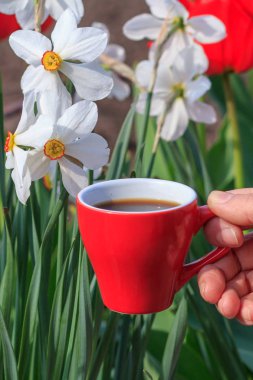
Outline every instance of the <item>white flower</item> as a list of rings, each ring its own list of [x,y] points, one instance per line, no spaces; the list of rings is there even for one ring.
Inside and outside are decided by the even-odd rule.
[[[112,70],[105,70],[108,74],[113,80],[114,85],[108,98],[115,98],[120,101],[122,101],[129,97],[131,91],[129,86],[126,82],[122,80],[120,76]],[[104,52],[104,54],[120,62],[124,62],[126,58],[126,54],[125,49],[121,46],[117,44],[108,44]],[[109,39],[110,35],[109,31],[105,24],[97,22],[94,22],[92,25],[93,27],[101,29],[107,33]],[[104,67],[102,61],[98,59],[101,66]]]
[[[22,77],[21,86],[24,93],[32,91],[37,92],[41,92],[48,90],[57,89],[59,96],[69,97],[68,93],[60,78],[58,71],[62,73],[72,81],[78,94],[82,98],[90,100],[97,100],[106,97],[110,92],[113,85],[112,79],[91,69],[90,64],[93,61],[104,51],[107,43],[107,34],[99,29],[93,28],[77,28],[76,20],[74,15],[70,10],[66,10],[58,20],[52,33],[51,37],[52,41],[43,35],[34,31],[22,30],[14,32],[10,37],[10,44],[15,53],[21,58],[25,60],[29,65]]]
[[[8,132],[8,135],[6,140],[4,149],[6,153],[6,169],[11,169],[12,171],[11,175],[15,185],[17,195],[20,201],[25,204],[30,194],[31,177],[26,165],[27,157],[28,152],[22,149],[23,144],[22,140],[22,136],[25,132],[28,126],[28,125],[32,125],[35,121],[34,108],[34,98],[32,94],[27,94],[24,98],[21,118],[15,133]]]
[[[15,14],[18,22],[23,29],[34,29],[34,0],[1,0],[0,5],[0,12],[7,14]],[[76,18],[78,23],[79,23],[84,14],[84,9],[82,0],[45,0],[45,10],[42,22],[44,22],[49,15],[57,20],[64,11],[68,8],[73,12]]]
[[[165,52],[161,58],[158,68],[156,81],[152,98],[150,115],[155,116],[162,115],[164,112],[166,115],[161,133],[161,137],[167,140],[175,140],[182,136],[186,129],[190,120],[211,124],[216,121],[216,115],[214,109],[209,105],[197,100],[202,97],[211,87],[211,83],[208,78],[200,74],[206,70],[205,61],[201,62],[199,55],[196,53],[196,49],[192,47],[188,47],[180,52],[171,66],[169,62],[170,58],[168,50]],[[153,69],[153,61],[141,61],[136,68],[136,75],[139,82],[144,88],[148,88],[149,79]],[[146,101],[146,93],[142,93],[139,97],[137,108],[138,112],[144,113]]]
[[[97,134],[92,132],[97,121],[97,108],[95,103],[85,100],[70,106],[56,122],[48,116],[40,115],[35,124],[26,131],[22,136],[22,145],[35,149],[29,151],[26,163],[32,180],[34,181],[43,177],[49,172],[51,161],[57,161],[61,170],[63,184],[69,193],[75,197],[78,192],[88,184],[87,176],[84,168],[95,170],[106,164],[109,157],[109,149],[106,140]]]
[[[153,40],[157,39],[161,31],[162,26],[166,21],[167,32],[171,31],[175,25],[179,26],[176,32],[171,37],[168,42],[167,47],[170,47],[178,52],[187,46],[192,45],[196,41],[203,43],[212,43],[220,41],[225,37],[226,33],[224,24],[217,18],[211,15],[201,16],[197,16],[189,18],[189,14],[185,7],[177,0],[145,0],[152,14],[143,14],[136,16],[130,20],[124,25],[123,30],[124,34],[130,39],[135,40],[140,40],[146,38]]]

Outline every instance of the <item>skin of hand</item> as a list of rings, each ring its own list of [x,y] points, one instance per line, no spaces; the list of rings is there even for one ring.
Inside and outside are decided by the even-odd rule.
[[[216,246],[227,246],[232,248],[226,256],[215,263],[204,267],[198,274],[198,283],[201,295],[205,301],[216,305],[219,312],[225,317],[229,319],[236,318],[244,325],[253,325],[253,239],[245,242],[243,238],[242,228],[253,228],[253,189],[240,189],[226,192],[214,191],[209,195],[207,203],[209,207],[216,216],[207,223],[204,228],[207,240],[212,244]]]

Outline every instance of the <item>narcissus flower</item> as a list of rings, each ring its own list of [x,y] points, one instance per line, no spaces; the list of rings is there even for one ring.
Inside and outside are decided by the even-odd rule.
[[[245,71],[253,67],[253,2],[249,0],[197,0],[193,1],[189,0],[180,0],[186,6],[191,16],[198,17],[205,14],[209,14],[217,17],[222,20],[226,27],[227,33],[227,37],[221,42],[210,45],[203,45],[204,50],[209,60],[209,67],[208,74],[220,74],[227,71],[234,71],[238,73]]]
[[[108,98],[115,98],[120,101],[122,101],[128,97],[131,93],[130,86],[124,81],[121,78],[117,73],[112,70],[105,68],[107,73],[113,80],[114,85]],[[120,62],[124,62],[126,58],[126,54],[125,49],[121,46],[117,44],[108,44],[103,54],[107,56]],[[108,39],[110,38],[110,34],[108,29],[105,24],[97,22],[93,22],[92,26],[100,29],[105,31],[108,35]],[[98,59],[99,64],[103,67],[103,59]]]
[[[40,115],[35,124],[22,135],[22,139],[23,145],[35,148],[29,151],[27,159],[27,165],[32,181],[44,177],[49,171],[51,161],[57,161],[61,171],[63,184],[69,193],[75,197],[80,190],[89,184],[87,178],[84,168],[94,170],[99,168],[107,163],[109,158],[109,149],[106,140],[98,134],[92,132],[97,121],[97,107],[95,103],[85,100],[75,104],[67,109],[56,122],[50,116]]]
[[[216,122],[216,116],[213,108],[209,105],[198,100],[210,89],[211,83],[209,79],[200,74],[206,70],[206,61],[201,61],[202,55],[197,55],[197,50],[193,47],[188,47],[181,51],[176,57],[172,65],[169,67],[168,63],[170,59],[169,51],[166,51],[161,58],[158,68],[156,81],[151,104],[151,115],[156,116],[165,115],[161,136],[164,140],[175,140],[182,136],[186,129],[190,120],[210,124]],[[136,72],[137,79],[142,86],[147,89],[149,84],[149,79],[153,69],[153,61],[142,61],[137,65]],[[140,113],[144,113],[146,102],[147,93],[142,93],[139,97],[137,109]]]
[[[0,12],[6,14],[11,15],[15,14],[17,19],[18,24],[24,29],[34,29],[34,0],[1,0],[0,5]],[[57,20],[64,11],[68,8],[73,12],[78,23],[82,17],[84,13],[84,9],[82,0],[45,0],[45,10],[44,15],[42,21],[43,22],[47,19],[48,15]]]
[[[146,0],[147,5],[150,7],[151,14],[147,14],[147,13],[136,16],[130,20],[124,25],[123,32],[129,38],[133,40],[141,40],[145,38],[152,40],[156,40],[160,34],[162,26],[167,29],[168,34],[177,24],[177,31],[170,37],[167,47],[173,49],[178,52],[187,46],[192,45],[196,41],[207,44],[216,42],[222,40],[226,35],[224,24],[216,17],[209,15],[193,17],[189,18],[189,13],[185,7],[177,0]]]
[[[81,98],[92,100],[97,100],[106,97],[110,92],[113,85],[112,79],[107,76],[92,70],[91,63],[105,50],[107,43],[107,34],[99,29],[90,27],[82,28],[77,28],[77,24],[75,16],[70,10],[66,10],[58,20],[52,33],[51,40],[39,33],[34,31],[22,30],[14,32],[10,37],[10,44],[15,53],[21,58],[25,60],[29,65],[22,77],[21,86],[24,93],[32,91],[36,92],[40,92],[57,88],[59,93],[63,96],[68,96],[67,91],[59,75],[60,72],[70,79],[74,85],[77,92]]]
[[[28,152],[23,149],[23,142],[22,137],[29,125],[31,125],[35,122],[34,107],[34,98],[31,94],[27,94],[24,98],[21,118],[15,133],[8,132],[4,148],[4,150],[6,153],[6,169],[12,170],[11,176],[14,182],[17,195],[20,201],[25,204],[30,194],[31,177],[26,164],[27,160],[27,156]]]

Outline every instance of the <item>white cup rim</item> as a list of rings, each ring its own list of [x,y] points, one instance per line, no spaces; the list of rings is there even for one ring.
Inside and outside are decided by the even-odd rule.
[[[118,179],[98,182],[85,188],[78,193],[77,198],[81,204],[83,204],[88,208],[100,212],[105,213],[127,215],[155,213],[160,213],[171,212],[185,207],[193,202],[197,199],[197,194],[192,188],[184,184],[173,181],[162,180],[160,179],[138,178],[131,178],[129,179]],[[96,205],[97,204],[115,199],[123,199],[130,198],[129,193],[124,196],[117,195],[115,198],[116,190],[120,194],[120,187],[123,186],[123,190],[128,187],[128,190],[134,183],[134,188],[138,193],[138,186],[145,186],[143,188],[148,195],[150,187],[150,192],[155,191],[153,186],[158,186],[165,191],[166,187],[171,189],[172,193],[165,196],[163,192],[159,194],[160,197],[152,193],[152,197],[140,195],[139,198],[148,199],[160,199],[177,202],[179,205],[168,209],[149,211],[139,211],[135,212],[121,211],[115,211],[97,208]],[[135,199],[139,196],[131,196]],[[178,193],[174,193],[176,189]],[[102,192],[104,189],[104,195]]]

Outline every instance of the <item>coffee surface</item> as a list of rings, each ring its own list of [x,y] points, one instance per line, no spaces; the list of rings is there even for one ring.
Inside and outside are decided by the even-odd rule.
[[[154,199],[117,199],[119,200],[108,201],[99,203],[94,205],[96,207],[101,209],[113,211],[130,212],[146,212],[164,210],[173,208],[180,205],[179,203],[171,201],[167,201]]]

